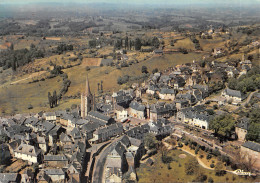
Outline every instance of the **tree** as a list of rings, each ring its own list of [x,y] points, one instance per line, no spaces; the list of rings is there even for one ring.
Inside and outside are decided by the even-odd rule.
[[[126,36],[125,41],[125,49],[129,50],[127,49],[129,49],[128,36]]]
[[[254,123],[250,124],[246,137],[246,139],[251,141],[255,141],[259,143],[260,143],[260,132],[259,134],[260,130],[260,123]]]
[[[49,91],[48,93],[48,99],[50,107],[51,109],[52,107],[52,97]]]
[[[160,44],[160,42],[158,38],[157,37],[153,37],[152,42],[152,46],[156,47],[154,48],[159,48]]]
[[[210,121],[209,128],[213,130],[214,130],[215,134],[220,136],[226,138],[231,136],[231,132],[234,130],[235,124],[234,118],[230,115],[221,115],[217,116],[213,119]]]
[[[154,149],[155,149],[158,143],[158,142],[154,134],[150,133],[149,133],[145,135],[144,139],[144,143],[145,145],[149,150]]]
[[[57,102],[58,100],[56,90],[53,92],[53,105],[57,106]]]
[[[135,50],[140,50],[142,45],[141,40],[140,38],[136,38],[135,43]]]
[[[146,66],[142,66],[141,72],[147,74],[148,72],[148,70]]]
[[[198,171],[199,167],[199,165],[196,159],[194,158],[188,158],[190,159],[186,162],[188,163],[185,163],[185,173],[188,175],[192,175]]]

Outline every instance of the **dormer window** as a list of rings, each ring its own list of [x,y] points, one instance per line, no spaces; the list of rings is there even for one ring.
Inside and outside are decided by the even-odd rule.
[[[29,152],[32,153],[33,149],[30,149]]]

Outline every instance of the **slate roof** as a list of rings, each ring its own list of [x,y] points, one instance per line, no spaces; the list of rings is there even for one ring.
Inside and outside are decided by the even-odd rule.
[[[47,175],[64,175],[64,173],[62,169],[46,169],[44,170]]]
[[[71,136],[75,139],[80,139],[81,138],[81,134],[78,128],[74,128],[71,132]]]
[[[67,157],[63,155],[44,155],[44,161],[68,161]]]
[[[99,123],[88,122],[88,123],[82,126],[82,130],[84,133],[84,131],[88,132],[92,132],[96,130],[97,128],[101,126]]]
[[[60,135],[60,141],[65,142],[71,142],[71,140],[67,134],[63,133]]]
[[[17,180],[18,174],[16,173],[0,173],[0,183],[5,183],[16,182]]]
[[[118,142],[116,146],[115,147],[116,152],[122,157],[126,151],[125,147],[123,146],[121,142]]]
[[[235,97],[242,98],[242,95],[240,91],[234,90],[228,88],[226,89],[225,90],[226,94],[230,96]]]
[[[132,101],[130,104],[130,108],[131,108],[138,111],[144,111],[145,110],[145,106],[141,104],[137,103],[139,102]]]
[[[250,119],[246,117],[242,117],[244,118],[241,118],[239,123],[237,125],[238,128],[242,128],[243,129],[248,130],[249,126],[249,121]]]
[[[258,143],[252,142],[250,141],[246,141],[242,146],[250,149],[257,152],[260,152],[260,144]]]
[[[109,121],[110,119],[111,118],[107,116],[102,114],[102,113],[95,111],[90,111],[88,115],[89,115],[93,117],[101,119],[105,121]]]
[[[172,94],[170,95],[175,94],[175,90],[174,89],[162,88],[160,91],[161,94]]]
[[[36,148],[37,147],[35,147],[31,145],[23,144],[21,144],[15,149],[15,153],[16,152],[23,154],[34,156],[38,156],[41,152],[41,150]]]

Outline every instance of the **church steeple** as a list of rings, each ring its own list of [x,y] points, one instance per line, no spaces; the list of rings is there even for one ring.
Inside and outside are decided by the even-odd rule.
[[[87,74],[86,81],[86,88],[84,92],[82,93],[81,98],[81,117],[84,118],[86,117],[91,110],[94,110],[93,99],[90,89],[88,77],[88,76]]]
[[[91,96],[91,93],[89,83],[88,76],[87,74],[86,81],[86,86],[85,95],[87,96]]]

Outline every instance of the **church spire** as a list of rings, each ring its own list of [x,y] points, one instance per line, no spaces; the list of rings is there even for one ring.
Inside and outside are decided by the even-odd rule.
[[[86,81],[86,88],[85,95],[87,96],[91,96],[91,93],[89,83],[88,76],[87,74]]]

